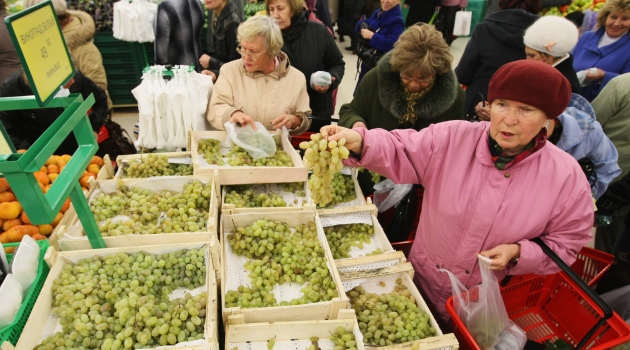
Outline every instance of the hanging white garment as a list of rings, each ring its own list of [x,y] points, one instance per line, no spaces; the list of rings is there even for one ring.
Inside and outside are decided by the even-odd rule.
[[[115,2],[113,8],[113,36],[117,39],[130,42],[152,42],[156,39],[153,25],[157,11],[157,4],[144,0],[136,0],[126,1],[121,1]]]

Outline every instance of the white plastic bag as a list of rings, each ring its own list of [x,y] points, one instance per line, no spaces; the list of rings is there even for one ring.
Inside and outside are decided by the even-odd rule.
[[[458,36],[466,36],[470,35],[472,16],[472,11],[458,11],[456,13],[454,26],[453,31],[453,35]]]
[[[251,125],[239,126],[231,122],[226,122],[224,125],[230,140],[240,147],[246,150],[253,159],[255,160],[266,157],[273,157],[276,152],[276,144],[274,139],[260,122],[255,122],[256,130],[253,129]]]
[[[22,287],[22,292],[26,294],[37,275],[39,262],[40,250],[39,246],[35,240],[26,234],[22,239],[19,246],[17,248],[13,259],[11,263],[11,272]]]
[[[329,86],[332,82],[332,78],[330,73],[325,71],[317,71],[313,73],[312,74],[310,78],[310,87],[314,89],[314,85],[317,85],[323,87]]]
[[[392,207],[397,205],[409,192],[413,188],[413,184],[395,184],[390,179],[386,179],[374,185],[375,192],[374,193],[374,203],[377,207],[379,212],[383,212]]]
[[[10,325],[14,320],[22,304],[22,296],[21,285],[15,278],[13,274],[8,274],[4,281],[0,287],[0,309],[0,329]]]
[[[440,269],[440,271],[448,273],[452,286],[454,307],[459,317],[464,323],[474,339],[481,349],[522,349],[527,341],[526,333],[509,319],[501,294],[497,278],[490,269],[491,260],[478,254],[478,262],[482,279],[481,284],[474,286],[467,290],[457,277],[448,270]]]

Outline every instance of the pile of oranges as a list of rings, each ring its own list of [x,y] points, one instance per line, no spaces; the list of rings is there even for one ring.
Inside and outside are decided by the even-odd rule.
[[[17,200],[5,178],[0,178],[0,243],[19,242],[26,234],[37,240],[46,239],[61,220],[64,214],[69,209],[71,199],[67,198],[60,211],[51,223],[40,225],[32,225],[27,215],[22,209],[22,205]],[[70,159],[71,155],[53,155],[48,159],[43,167],[34,174],[43,192],[46,193],[55,181]],[[79,181],[84,190],[88,190],[88,181],[92,176],[95,180],[99,172],[104,163],[102,157],[94,156],[91,160],[87,168],[83,173]]]

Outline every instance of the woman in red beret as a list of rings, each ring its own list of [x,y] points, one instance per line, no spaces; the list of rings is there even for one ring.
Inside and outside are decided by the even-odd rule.
[[[571,97],[571,85],[558,70],[542,62],[520,60],[503,65],[490,80],[488,99],[491,105],[491,121],[487,122],[448,121],[432,125],[420,131],[400,129],[389,132],[381,129],[368,130],[364,128],[347,129],[337,126],[323,127],[321,133],[331,141],[346,137],[346,147],[354,154],[343,164],[363,167],[383,175],[396,183],[420,184],[425,187],[421,217],[409,259],[415,270],[414,278],[441,326],[446,328],[449,317],[444,304],[452,293],[449,277],[438,270],[446,269],[454,273],[467,288],[478,284],[481,279],[476,257],[479,252],[493,261],[491,266],[499,280],[508,274],[551,274],[559,271],[559,267],[545,255],[532,239],[539,237],[568,264],[573,263],[579,250],[590,240],[594,211],[589,184],[575,159],[546,140],[548,120],[561,114],[567,106]]]

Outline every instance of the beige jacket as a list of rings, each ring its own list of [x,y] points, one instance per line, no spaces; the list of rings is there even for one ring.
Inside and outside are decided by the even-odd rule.
[[[273,72],[267,75],[260,72],[252,73],[247,72],[241,59],[224,64],[220,70],[219,78],[213,88],[206,117],[212,126],[219,130],[225,130],[224,125],[235,111],[241,111],[262,124],[269,130],[274,130],[270,121],[283,114],[289,114],[296,115],[302,119],[302,123],[296,130],[291,130],[291,134],[299,134],[309,129],[310,123],[306,116],[311,114],[304,75],[299,71],[291,66],[285,53],[281,52],[278,56],[280,63]]]
[[[108,105],[111,109],[112,103],[107,88],[109,88],[101,54],[93,42],[95,31],[95,25],[92,17],[85,12],[68,10],[67,12],[71,15],[72,20],[62,28],[62,32],[70,53],[74,60],[75,68],[81,72],[107,93],[108,99]]]

